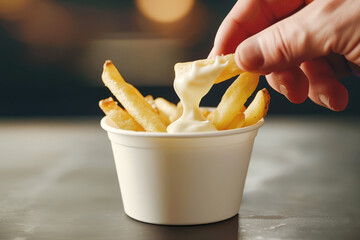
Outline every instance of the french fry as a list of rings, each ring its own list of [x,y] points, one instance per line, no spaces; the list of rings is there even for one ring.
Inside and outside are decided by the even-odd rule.
[[[155,104],[154,99],[152,95],[148,95],[144,97],[147,102],[151,105],[156,112],[158,112],[157,108]]]
[[[207,116],[211,113],[208,109],[204,108],[200,108],[200,111],[202,115],[206,118],[207,118]]]
[[[103,111],[108,117],[117,127],[125,130],[140,131],[144,131],[143,127],[131,117],[131,115],[125,111],[119,106],[117,104],[111,97],[108,98],[100,101],[99,104],[100,107]]]
[[[239,68],[236,63],[234,58],[234,54],[230,54],[226,55],[218,56],[220,63],[224,63],[228,61],[228,65],[226,67],[220,74],[216,79],[214,83],[216,84],[229,79],[244,72],[244,71]],[[212,58],[213,59],[204,59],[191,62],[177,63],[174,67],[176,75],[179,75],[184,74],[190,71],[193,63],[195,62],[200,66],[205,66],[210,65],[214,63],[216,59]]]
[[[249,126],[256,123],[262,118],[266,116],[268,109],[270,101],[270,96],[267,90],[265,88],[263,89],[258,91],[254,99],[245,111],[244,113],[245,115],[245,119],[244,126]]]
[[[244,112],[246,109],[245,105],[243,105],[240,110],[239,112]]]
[[[166,116],[168,121],[171,123],[170,118],[171,116],[175,114],[177,110],[176,109],[176,105],[163,98],[159,97],[154,100],[154,101],[157,108],[160,114],[161,115]]]
[[[158,108],[152,95],[147,95],[146,97],[145,95],[145,100],[151,105],[156,112],[160,115],[161,119],[166,126],[168,126],[170,123],[170,121],[167,115],[165,114]]]
[[[255,90],[258,84],[259,80],[259,76],[260,75],[246,72],[240,75],[232,84],[226,91],[221,100],[219,104],[213,113],[211,117],[212,122],[218,130],[225,130],[229,125],[236,115],[241,109],[247,100]]]
[[[213,116],[214,112],[209,112],[207,116],[205,116],[209,121],[213,122]],[[243,113],[246,109],[245,105],[244,105],[240,108],[239,113]]]
[[[240,128],[244,125],[245,119],[245,114],[242,112],[238,112],[234,119],[231,122],[228,127],[228,129],[235,129]]]
[[[166,132],[166,126],[161,119],[160,115],[156,112],[137,89],[130,84],[126,83],[112,62],[108,60],[105,62],[102,75],[102,79],[104,83],[116,97],[128,112],[146,131],[153,132]]]

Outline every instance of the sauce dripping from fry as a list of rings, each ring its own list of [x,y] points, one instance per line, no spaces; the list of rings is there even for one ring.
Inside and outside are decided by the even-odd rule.
[[[217,56],[214,63],[206,66],[200,66],[196,61],[192,63],[192,66],[190,71],[180,75],[176,75],[174,82],[174,88],[183,105],[183,113],[181,117],[167,127],[167,132],[173,133],[178,132],[194,132],[217,131],[216,127],[201,114],[199,106],[201,100],[210,90],[216,79],[228,64],[228,62],[220,63],[219,59]]]

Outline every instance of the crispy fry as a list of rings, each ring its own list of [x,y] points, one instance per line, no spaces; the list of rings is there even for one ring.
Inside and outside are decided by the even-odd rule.
[[[207,118],[207,116],[211,113],[208,109],[204,108],[200,108],[200,111],[202,115],[206,118]]]
[[[118,127],[125,130],[140,131],[144,131],[143,127],[131,117],[131,115],[125,111],[119,106],[117,104],[111,97],[108,98],[100,101],[99,104],[100,107],[103,111],[114,124]]]
[[[170,123],[170,121],[167,115],[165,114],[158,108],[152,95],[147,95],[145,98],[145,99],[153,108],[156,112],[160,115],[161,119],[166,126],[168,126]]]
[[[138,90],[130,84],[126,83],[112,62],[109,60],[105,62],[102,77],[104,83],[116,97],[128,112],[146,131],[153,132],[166,132],[166,125],[162,121],[160,116],[150,105],[144,98]]]
[[[170,117],[176,113],[176,105],[163,98],[159,97],[154,100],[154,101],[157,108],[159,112],[162,116],[166,116],[167,119],[170,125],[170,122],[171,124]]]
[[[244,71],[239,68],[236,63],[234,58],[234,54],[230,54],[226,55],[220,56],[219,55],[220,63],[224,63],[228,60],[228,64],[227,66],[216,79],[214,83],[216,84],[229,79],[244,72]],[[197,62],[199,66],[204,66],[212,64],[215,62],[215,58],[211,58],[213,59],[205,59],[199,60],[192,62],[177,63],[174,68],[177,75],[185,74],[185,73],[190,71],[191,67],[194,62]]]
[[[268,109],[270,101],[270,96],[267,90],[265,88],[263,89],[258,91],[254,99],[245,111],[244,113],[245,115],[245,119],[244,126],[249,126],[256,123],[262,118],[266,116]]]
[[[206,117],[209,121],[213,122],[213,118],[214,112],[209,112],[209,113]],[[243,113],[246,109],[245,105],[243,105],[240,109],[238,114],[241,113]]]
[[[211,115],[213,124],[215,125],[218,130],[225,130],[229,125],[236,115],[241,109],[247,100],[255,90],[258,84],[259,80],[259,75],[251,73],[245,72],[238,77],[226,91],[221,100],[221,101],[215,110],[212,117]]]
[[[154,101],[154,99],[152,95],[148,95],[144,97],[147,102],[151,105],[156,112],[158,111]]]
[[[239,112],[244,112],[246,109],[245,105],[243,105],[240,110]]]
[[[231,122],[228,127],[228,129],[233,129],[240,128],[244,125],[245,119],[245,114],[242,112],[238,112],[235,117]]]

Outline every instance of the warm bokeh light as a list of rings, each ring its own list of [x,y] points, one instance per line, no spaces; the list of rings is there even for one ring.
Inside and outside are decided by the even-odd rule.
[[[26,7],[30,4],[30,0],[0,0],[0,18],[2,18],[8,20],[14,20],[20,18]]]
[[[194,0],[136,0],[137,5],[140,11],[148,18],[154,21],[162,23],[171,23],[179,20],[183,17],[190,12],[194,4]]]

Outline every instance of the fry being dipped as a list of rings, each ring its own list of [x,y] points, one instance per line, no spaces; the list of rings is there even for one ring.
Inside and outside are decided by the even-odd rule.
[[[229,79],[240,74],[244,72],[244,71],[239,68],[236,63],[234,58],[234,54],[229,54],[227,55],[217,56],[218,61],[222,64],[227,63],[226,67],[222,69],[220,73],[216,78],[214,82],[216,84]],[[174,68],[176,73],[176,74],[181,75],[191,71],[192,66],[195,62],[199,67],[204,67],[209,66],[214,64],[216,60],[217,59],[213,58],[211,59],[203,59],[192,62],[177,63]]]
[[[234,59],[233,55],[228,55],[226,56],[218,56],[214,59],[202,60],[198,60],[193,62],[183,63],[179,63],[175,65],[175,73],[174,88],[181,102],[183,109],[181,117],[167,127],[167,131],[175,133],[178,132],[197,132],[216,131],[218,130],[214,124],[205,118],[201,112],[199,105],[201,100],[209,91],[217,79],[222,78],[222,74],[227,72],[227,69],[232,67],[231,63]]]

